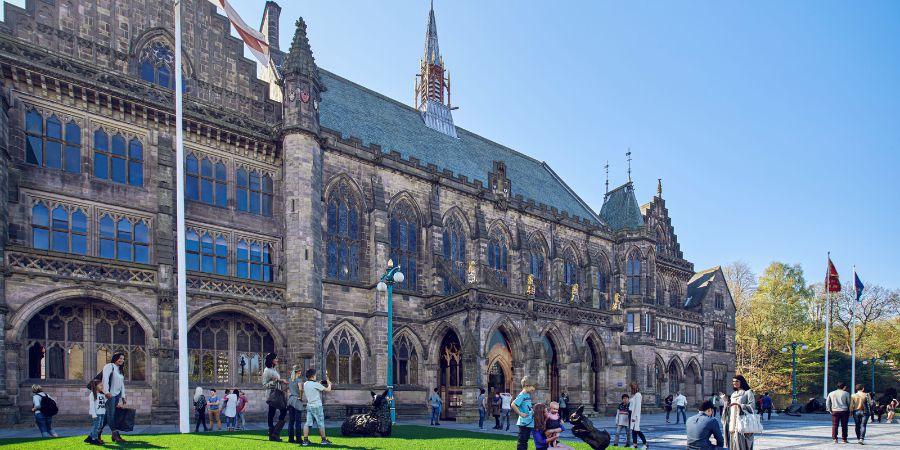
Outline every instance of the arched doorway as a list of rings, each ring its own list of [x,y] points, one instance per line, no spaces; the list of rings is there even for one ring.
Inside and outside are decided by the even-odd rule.
[[[692,361],[685,370],[684,389],[684,395],[687,397],[688,405],[692,406],[699,403],[697,384],[700,382],[700,376],[698,367]]]
[[[439,361],[438,384],[444,405],[441,415],[443,420],[454,420],[462,403],[463,366],[462,361],[460,340],[454,331],[448,330],[441,342],[440,349],[438,355]]]
[[[493,333],[488,343],[488,351],[487,355],[488,367],[488,392],[508,392],[512,387],[512,356],[510,344],[506,334],[501,329],[497,329]]]
[[[665,381],[665,371],[662,362],[659,360],[657,360],[654,365],[655,384],[656,400],[656,405],[661,407],[664,396],[663,393],[663,389]]]
[[[676,395],[681,389],[681,371],[679,366],[675,360],[672,360],[669,365],[668,369],[669,389],[669,394]]]
[[[554,401],[559,398],[559,366],[558,361],[557,348],[551,337],[545,334],[542,339],[545,355],[546,383],[549,389],[550,399]]]
[[[587,340],[589,352],[590,362],[589,370],[590,396],[590,401],[595,411],[600,411],[602,406],[605,402],[605,395],[602,381],[601,370],[603,365],[602,356],[599,346],[595,344],[594,339],[591,338]]]

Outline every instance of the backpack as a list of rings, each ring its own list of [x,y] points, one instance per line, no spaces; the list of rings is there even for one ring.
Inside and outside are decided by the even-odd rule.
[[[206,403],[206,398],[205,396],[201,396],[200,398],[195,401],[194,406],[196,410],[200,410],[206,407],[207,401]]]
[[[59,411],[57,403],[50,396],[45,393],[41,393],[40,408],[40,412],[46,417],[51,417],[56,415]]]

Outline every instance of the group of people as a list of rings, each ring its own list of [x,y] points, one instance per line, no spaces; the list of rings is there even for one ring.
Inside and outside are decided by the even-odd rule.
[[[529,440],[533,440],[536,450],[554,449],[567,450],[574,449],[558,440],[560,435],[564,430],[565,412],[561,413],[561,407],[560,402],[552,401],[548,403],[534,403],[533,398],[536,388],[534,384],[529,382],[526,377],[522,381],[522,389],[510,406],[511,411],[518,416],[516,423],[519,429],[517,444],[517,450],[527,450]]]
[[[479,413],[479,428],[483,430],[485,417],[489,411],[496,423],[492,429],[509,431],[512,396],[509,392],[501,392],[497,389],[493,390],[493,394],[489,399],[485,394],[485,390],[481,389],[477,400]],[[435,396],[437,393],[437,388],[435,388]]]
[[[204,395],[203,388],[199,386],[195,388],[195,393],[193,398],[196,421],[195,426],[195,432],[199,432],[199,426],[203,426],[204,431],[214,430],[217,424],[220,432],[223,428],[222,416],[225,416],[224,423],[226,431],[245,430],[245,422],[244,411],[248,403],[245,393],[235,389],[225,389],[224,396],[220,398],[216,389],[210,389],[208,396]],[[209,420],[209,427],[207,427],[207,416]]]
[[[867,425],[870,420],[881,422],[881,417],[886,411],[888,423],[892,423],[894,418],[894,411],[900,404],[897,399],[889,395],[880,402],[876,402],[871,395],[862,384],[856,384],[854,394],[850,394],[845,383],[839,383],[834,391],[830,392],[826,398],[826,411],[832,415],[832,439],[834,443],[838,443],[838,431],[840,427],[840,435],[843,442],[848,443],[848,434],[849,418],[853,417],[855,435],[859,444],[864,444]]]

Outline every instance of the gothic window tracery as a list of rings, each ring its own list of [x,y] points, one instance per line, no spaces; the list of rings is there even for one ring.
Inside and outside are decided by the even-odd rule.
[[[147,359],[144,329],[130,315],[112,305],[87,300],[83,301],[68,301],[47,306],[30,319],[26,328],[27,375],[29,379],[42,380],[53,379],[84,380],[101,370],[114,353],[124,353],[127,360],[122,370],[127,381],[145,381],[147,371]]]
[[[275,341],[269,330],[251,318],[238,313],[220,313],[201,320],[191,328],[188,334],[189,362],[189,378],[191,382],[214,384],[257,384],[261,382],[264,354],[275,351]]]
[[[186,234],[186,266],[188,270],[191,270],[222,275],[228,275],[228,243],[224,236],[213,233],[189,229]]]
[[[149,233],[148,224],[142,220],[134,220],[123,217],[115,217],[105,212],[99,219],[99,256],[103,258],[142,263],[149,263]]]
[[[508,288],[509,277],[508,264],[508,246],[506,238],[504,234],[496,230],[491,233],[487,249],[488,267],[495,274],[497,278],[504,287]]]
[[[331,278],[354,281],[359,279],[359,268],[361,241],[359,205],[346,183],[342,183],[330,193],[327,204],[326,232],[327,252],[327,276]]]
[[[64,170],[73,173],[78,173],[82,170],[80,166],[81,144],[81,127],[73,120],[68,121],[64,126],[56,114],[52,114],[45,122],[41,113],[32,108],[25,114],[25,126],[26,162],[32,164],[48,168]]]
[[[540,240],[535,238],[530,241],[528,248],[524,255],[526,266],[528,273],[533,276],[535,295],[546,296],[544,284],[545,280],[545,270],[546,252],[544,246]]]
[[[166,43],[159,41],[155,41],[143,48],[140,54],[139,61],[140,61],[139,72],[140,78],[151,83],[170,89],[174,88],[174,53],[171,46]]]
[[[393,360],[395,379],[399,385],[413,385],[417,384],[418,365],[418,356],[414,346],[406,335],[402,335],[395,339],[394,347],[394,356]]]
[[[225,164],[220,161],[214,161],[207,157],[199,158],[192,154],[187,156],[185,166],[186,178],[185,195],[188,199],[198,201],[223,208],[227,207],[227,172]]]
[[[571,249],[566,252],[564,259],[563,274],[563,283],[569,286],[579,283],[579,275],[578,262],[574,253]]]
[[[84,255],[87,254],[87,216],[82,209],[60,205],[54,206],[52,210],[42,202],[38,202],[32,208],[32,248]]]
[[[408,202],[402,201],[391,213],[389,229],[391,246],[391,259],[400,266],[405,276],[404,282],[396,285],[400,289],[415,290],[417,285],[418,227],[418,220],[417,216]]]
[[[360,346],[355,337],[345,328],[332,338],[327,346],[326,357],[326,367],[331,377],[339,384],[361,384],[361,372],[362,368]]]
[[[673,308],[678,308],[682,306],[681,295],[679,287],[675,281],[670,283],[669,294],[669,306]]]
[[[450,266],[452,271],[461,282],[465,283],[466,277],[466,251],[465,242],[466,238],[463,227],[458,218],[451,216],[447,221],[444,227],[443,240],[443,254],[445,259]],[[453,294],[456,290],[450,280],[445,278],[444,281],[444,294]]]
[[[242,238],[238,240],[237,248],[236,269],[237,277],[268,282],[274,281],[274,260],[273,250],[270,244]]]
[[[241,167],[236,170],[236,186],[237,210],[265,216],[272,216],[273,194],[273,180],[270,174],[261,172],[255,169],[248,169]]]
[[[143,186],[143,149],[142,144],[136,137],[126,142],[126,138],[121,133],[117,133],[110,138],[106,131],[99,127],[94,133],[94,177],[100,179],[106,179],[117,183],[138,186]]]
[[[641,277],[642,263],[638,252],[633,252],[628,257],[626,265],[626,286],[628,295],[641,295]]]

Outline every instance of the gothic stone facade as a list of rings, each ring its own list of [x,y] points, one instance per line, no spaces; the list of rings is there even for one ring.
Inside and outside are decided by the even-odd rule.
[[[368,402],[368,391],[385,388],[387,366],[393,363],[399,413],[420,414],[427,391],[440,386],[448,418],[471,419],[479,386],[515,391],[520,378],[528,374],[544,397],[567,391],[573,404],[587,404],[599,412],[614,404],[629,380],[639,381],[650,405],[677,389],[695,400],[723,387],[734,370],[734,309],[720,269],[697,272],[681,253],[661,192],[641,208],[629,183],[609,192],[599,215],[589,208],[546,165],[462,129],[453,128],[449,105],[426,91],[422,103],[443,113],[444,134],[426,125],[422,113],[316,67],[301,18],[288,52],[278,51],[279,6],[266,3],[261,30],[268,37],[282,81],[270,70],[257,77],[255,64],[243,57],[242,43],[229,35],[229,22],[204,0],[184,1],[185,150],[190,386],[244,389],[251,395],[251,413],[262,412],[264,403],[259,385],[260,357],[268,351],[280,354],[283,374],[293,365],[328,369],[337,387],[327,398],[327,415],[340,418]],[[83,415],[85,385],[113,351],[127,352],[128,395],[144,420],[165,421],[175,417],[177,364],[174,311],[175,197],[173,18],[171,1],[27,1],[24,9],[7,4],[0,28],[0,150],[0,421],[30,420],[30,385],[38,383],[58,399],[63,414]],[[386,298],[374,289],[390,258],[400,265],[407,279],[396,286],[394,300],[394,358],[386,357]],[[442,84],[443,60],[432,52],[421,65]],[[433,11],[427,29],[437,52]]]

